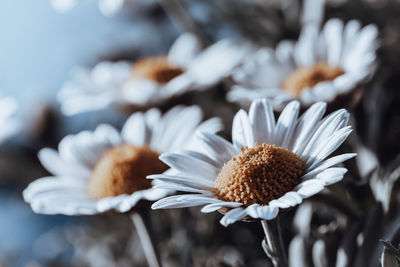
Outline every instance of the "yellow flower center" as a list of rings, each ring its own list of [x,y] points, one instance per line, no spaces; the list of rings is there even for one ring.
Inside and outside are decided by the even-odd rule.
[[[171,65],[168,60],[167,56],[156,56],[154,57],[148,57],[137,61],[132,67],[133,77],[153,80],[155,82],[162,84],[168,83],[169,81],[182,74],[185,71],[181,68],[176,66]]]
[[[256,143],[254,147],[250,148],[241,149],[241,153],[233,158],[225,164],[218,175],[214,189],[219,199],[226,201],[240,202],[247,206],[254,204],[267,205],[271,200],[279,198],[291,190],[301,182],[300,178],[303,171],[303,164],[300,158],[293,153],[283,148],[272,145],[265,144],[259,145]]]
[[[292,96],[298,97],[304,88],[311,88],[320,82],[327,81],[332,81],[337,77],[345,73],[344,70],[339,67],[331,66],[324,62],[320,62],[312,66],[306,67],[301,67],[295,70],[287,76],[285,80],[282,85],[283,89],[290,93]]]
[[[145,146],[141,147],[136,147],[128,144],[124,144],[120,146],[112,148],[104,154],[95,167],[90,178],[88,186],[88,191],[91,196],[95,198],[101,198],[123,194],[130,194],[136,191],[147,189],[151,187],[151,181],[146,179],[146,175],[163,173],[169,167],[158,159],[159,154],[156,152]]]

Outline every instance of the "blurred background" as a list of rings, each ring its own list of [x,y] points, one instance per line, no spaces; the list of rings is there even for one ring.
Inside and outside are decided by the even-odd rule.
[[[91,67],[101,61],[134,60],[147,55],[165,53],[179,34],[187,30],[193,30],[203,38],[205,44],[225,38],[250,42],[262,46],[274,46],[283,39],[296,39],[300,32],[303,1],[290,0],[258,1],[223,0],[209,1],[185,0],[180,2],[197,26],[193,28],[170,16],[174,1],[126,0],[122,9],[111,15],[104,14],[95,0],[78,1],[77,5],[67,12],[58,12],[51,0],[2,0],[0,4],[0,94],[14,97],[19,104],[18,115],[22,121],[22,130],[3,144],[0,149],[0,266],[147,266],[139,239],[129,218],[123,215],[108,214],[76,217],[57,215],[40,215],[33,213],[29,205],[23,201],[22,191],[32,181],[48,174],[37,159],[37,151],[44,147],[56,147],[63,136],[94,128],[103,121],[120,128],[128,115],[112,108],[67,117],[62,115],[56,97],[58,91],[71,76],[71,72],[78,66]],[[325,0],[323,22],[335,16],[344,20],[357,19],[364,25],[372,23],[378,25],[381,47],[378,51],[379,68],[373,78],[364,85],[364,92],[354,109],[357,133],[345,149],[365,147],[377,158],[381,173],[387,173],[399,166],[400,132],[400,2],[393,0],[364,0],[347,1]],[[263,235],[260,225],[241,222],[224,229],[218,222],[221,216],[217,213],[203,214],[196,208],[183,210],[157,211],[144,217],[163,266],[268,266],[268,260],[260,245]],[[357,234],[363,233],[372,227],[379,233],[391,233],[391,241],[399,240],[398,184],[394,183],[391,212],[384,216],[381,208],[377,208],[367,178],[361,177],[354,161],[348,167],[351,171],[345,182],[359,202],[355,209],[366,216],[357,219]],[[350,226],[341,225],[337,216],[323,206],[310,218],[310,229],[316,231],[301,248],[307,251],[323,233],[332,239],[326,245],[326,266],[335,266],[337,251]],[[224,102],[226,87],[226,83],[217,85],[215,91],[190,98],[187,103],[201,105],[209,118],[219,112],[211,109],[212,103],[223,103],[223,120],[227,122],[225,135],[229,134],[229,122],[239,107]],[[299,212],[295,209],[285,214],[283,219],[285,243],[288,247],[298,233],[292,218]],[[379,241],[385,234],[370,237],[371,245],[353,255],[379,255],[384,248]],[[322,198],[310,200],[313,211],[330,200]],[[382,219],[378,222],[367,220],[371,217]],[[368,221],[372,225],[360,225],[362,221]],[[372,261],[378,265],[379,256]],[[310,266],[319,264],[313,260]],[[335,203],[336,210],[342,211]]]
[[[0,31],[3,36],[1,47],[0,87],[3,94],[15,97],[20,105],[19,115],[23,117],[24,131],[2,146],[1,152],[0,205],[0,266],[34,266],[51,264],[69,266],[72,262],[73,250],[64,233],[64,228],[86,225],[86,218],[36,215],[22,199],[22,190],[31,181],[46,174],[35,155],[41,146],[55,146],[63,135],[94,127],[100,122],[113,121],[118,124],[121,116],[111,110],[105,111],[95,115],[89,114],[67,118],[60,115],[56,100],[56,92],[69,77],[72,69],[79,65],[90,66],[104,58],[133,57],[140,53],[158,51],[171,42],[178,32],[158,9],[155,13],[142,15],[138,9],[110,18],[103,15],[97,7],[97,1],[84,1],[76,8],[65,14],[60,14],[53,9],[50,1],[21,1],[7,0],[1,2],[0,17]],[[151,45],[142,43],[147,39]]]

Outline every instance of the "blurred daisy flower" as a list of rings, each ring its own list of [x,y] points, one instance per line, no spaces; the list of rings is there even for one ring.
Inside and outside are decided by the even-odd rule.
[[[14,117],[15,113],[17,112],[18,106],[17,102],[12,98],[10,97],[0,97],[0,110],[1,108],[0,117],[0,123],[1,127],[0,136],[0,143],[2,143],[8,139],[10,137],[15,134],[19,131],[21,127],[21,123],[18,119]]]
[[[299,118],[300,106],[299,101],[292,101],[284,109],[278,120],[275,121],[272,107],[266,99],[253,101],[248,115],[243,109],[235,115],[232,128],[233,144],[214,134],[200,133],[197,136],[205,153],[189,151],[180,153],[163,153],[159,158],[174,170],[173,174],[152,175],[148,177],[160,182],[158,188],[173,189],[189,193],[163,198],[152,205],[153,209],[166,208],[178,208],[203,205],[202,212],[212,212],[218,210],[225,214],[220,223],[226,226],[242,219],[252,219],[273,220],[278,214],[280,209],[286,209],[300,204],[303,200],[323,190],[326,186],[340,181],[348,169],[334,166],[356,155],[352,153],[326,158],[343,143],[352,130],[348,124],[349,114],[343,108],[323,118],[327,105],[322,102],[315,103]]]
[[[54,176],[39,179],[30,184],[23,192],[24,200],[30,203],[33,210],[38,213],[74,215],[83,214],[94,214],[114,209],[119,212],[129,211],[140,199],[155,200],[165,196],[168,192],[163,189],[157,189],[151,188],[151,183],[145,176],[166,171],[169,167],[158,159],[160,153],[174,151],[185,147],[196,146],[191,140],[195,130],[214,133],[221,129],[221,124],[219,118],[213,118],[201,123],[202,113],[199,107],[195,106],[187,107],[178,106],[168,111],[165,115],[161,115],[159,110],[153,108],[145,113],[135,113],[131,115],[123,127],[121,133],[109,125],[100,125],[93,132],[87,131],[64,137],[59,144],[58,151],[48,148],[42,149],[39,153],[39,158],[44,167]]]
[[[267,48],[261,49],[245,61],[242,66],[235,71],[233,75],[234,79],[237,83],[227,95],[228,100],[246,106],[250,105],[251,101],[258,98],[266,98],[270,100],[275,110],[281,110],[289,102],[294,99],[298,99],[303,106],[308,106],[318,101],[332,102],[337,96],[348,94],[373,73],[375,68],[378,30],[373,24],[362,28],[358,21],[351,21],[345,24],[341,20],[332,19],[326,22],[321,32],[316,24],[306,24],[303,29],[297,42],[283,41],[278,44],[275,50]]]
[[[222,40],[202,50],[199,41],[194,35],[187,33],[180,36],[171,47],[168,55],[143,58],[132,64],[121,62],[114,63],[108,62],[101,62],[91,70],[82,69],[75,73],[71,81],[67,82],[58,94],[58,98],[62,105],[62,111],[67,115],[72,115],[81,112],[104,108],[112,104],[129,105],[136,107],[146,107],[161,104],[174,97],[192,90],[201,90],[206,89],[216,84],[224,78],[230,75],[234,67],[241,63],[248,51],[246,47],[241,47],[228,40]]]

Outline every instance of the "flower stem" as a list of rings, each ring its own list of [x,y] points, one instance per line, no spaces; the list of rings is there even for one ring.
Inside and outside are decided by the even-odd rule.
[[[266,221],[267,220],[260,220],[265,234],[265,238],[262,242],[262,246],[266,254],[271,260],[274,266],[275,267],[288,267],[287,258],[283,243],[280,226],[279,225],[278,218],[275,219]]]
[[[188,13],[180,2],[179,0],[157,0],[172,21],[175,23],[178,28],[185,32],[191,32],[197,35],[198,38],[202,41],[203,45],[208,45],[210,41],[205,34],[200,28],[199,26]]]
[[[149,267],[160,267],[159,263],[158,262],[156,254],[149,235],[142,218],[140,214],[136,212],[132,212],[131,218],[136,229],[143,249],[145,254],[146,259],[148,263]]]

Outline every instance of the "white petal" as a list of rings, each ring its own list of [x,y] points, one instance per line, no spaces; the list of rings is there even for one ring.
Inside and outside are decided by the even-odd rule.
[[[275,200],[273,200],[268,204],[272,207],[283,208],[281,209],[292,207],[297,205],[301,203],[303,199],[297,192],[295,192],[292,191],[287,193],[281,197]]]
[[[178,150],[179,149],[183,149],[194,133],[196,128],[199,124],[201,120],[203,115],[201,109],[197,106],[191,106],[183,109],[174,119],[170,121],[170,124],[166,125],[164,132],[163,138],[161,140],[161,144],[164,150],[169,152]]]
[[[301,33],[298,41],[295,47],[295,54],[294,54],[297,65],[302,66],[306,66],[315,64],[316,58],[314,54],[317,39],[318,35],[318,26],[314,24],[309,24],[304,27]]]
[[[155,127],[159,124],[161,117],[161,113],[159,109],[153,108],[149,110],[144,114],[147,128],[148,128],[152,136],[152,132]]]
[[[122,194],[124,195],[120,195],[113,197],[108,197],[100,199],[97,204],[97,208],[100,212],[104,212],[113,209],[119,205],[127,196],[126,194]]]
[[[216,211],[220,209],[221,208],[236,208],[241,206],[244,204],[237,202],[226,202],[222,201],[220,202],[209,204],[205,206],[201,209],[201,212],[206,213],[208,213]]]
[[[43,203],[39,202],[32,202],[31,205],[32,210],[36,213],[50,215],[55,215],[60,214],[69,216],[86,215],[91,215],[98,214],[99,212],[96,208],[96,204],[91,202],[87,203],[77,202],[70,203],[70,205],[66,206],[61,203],[54,203],[57,205],[50,206],[52,207],[47,206]]]
[[[299,206],[296,211],[295,215],[293,219],[293,225],[295,229],[299,234],[303,236],[307,236],[310,234],[311,230],[311,221],[314,213],[313,206],[310,202],[306,202]]]
[[[196,193],[206,195],[212,195],[209,190],[198,189],[198,188],[181,185],[172,183],[162,182],[158,182],[156,186],[155,184],[152,188],[157,189],[162,189],[171,192],[175,192],[177,191],[189,193]]]
[[[348,123],[348,119],[350,115],[345,109],[340,109],[331,113],[318,123],[317,128],[312,137],[305,148],[302,154],[309,156],[313,150],[319,143],[320,139],[325,139],[332,135],[336,130],[340,129],[344,122]]]
[[[137,79],[131,78],[122,85],[121,92],[122,96],[125,101],[132,104],[139,105],[146,105],[151,102],[155,102],[160,99],[159,93],[160,91],[159,85],[154,82],[150,80]]]
[[[79,164],[72,163],[68,163],[61,159],[59,155],[55,150],[47,148],[39,150],[38,156],[40,161],[45,168],[51,173],[55,175],[69,175],[75,177],[79,177],[86,178],[90,177],[91,170],[84,166]]]
[[[275,207],[267,206],[261,206],[257,204],[252,204],[246,208],[247,214],[253,218],[258,219],[269,220],[274,219],[277,215],[279,211],[279,209]]]
[[[344,175],[347,171],[347,169],[346,168],[342,168],[336,167],[338,168],[329,168],[320,173],[315,177],[325,183],[323,184],[326,185],[330,185],[338,182],[342,180]]]
[[[318,101],[322,101],[331,102],[336,96],[337,95],[336,88],[332,82],[331,81],[327,81],[325,82],[320,82],[314,86],[312,90],[314,95]]]
[[[100,62],[91,70],[83,69],[81,68],[74,72],[71,80],[65,83],[61,90],[58,92],[57,97],[61,104],[62,111],[67,115],[73,115],[80,112],[105,108],[111,104],[117,103],[123,101],[120,97],[118,89],[125,80],[127,78],[131,75],[131,69],[130,64],[123,62],[118,62],[114,63],[108,62]]]
[[[252,147],[253,146],[255,142],[253,134],[253,131],[248,117],[245,111],[244,110],[240,110],[234,117],[233,121],[232,130],[232,136],[233,144],[238,148],[242,148],[248,146],[248,147]]]
[[[341,127],[348,122],[349,114],[346,110],[342,109],[337,111],[336,111],[323,119],[316,127],[317,129],[301,154],[300,157],[305,160],[313,156],[313,152],[318,150],[327,140],[331,135]]]
[[[231,210],[227,213],[226,213],[220,221],[221,224],[226,227],[231,224],[237,221],[242,219],[247,216],[247,211],[242,208],[236,208]]]
[[[185,33],[179,36],[171,47],[168,54],[168,61],[172,64],[177,66],[184,67],[188,66],[194,58],[200,51],[201,47],[200,42],[196,36],[190,33]]]
[[[342,44],[343,22],[341,20],[337,19],[331,19],[326,23],[324,27],[323,32],[328,50],[327,52],[328,60],[329,65],[334,66],[339,66],[340,62],[341,62],[342,46]]]
[[[325,2],[324,0],[307,0],[303,2],[301,22],[304,26],[309,24],[319,26],[324,16]],[[294,3],[290,3],[291,6]],[[297,9],[296,13],[297,11],[298,13],[298,7]]]
[[[97,163],[102,155],[108,148],[106,144],[99,144],[95,143],[93,137],[92,133],[88,132],[89,131],[84,131],[74,136],[73,143],[71,147],[72,151],[77,159],[86,166],[90,167],[91,169],[94,168]]]
[[[299,184],[295,189],[303,198],[307,198],[312,196],[318,193],[324,189],[324,186],[322,181],[315,179],[310,179],[312,180],[308,180]]]
[[[123,142],[119,133],[115,128],[110,125],[104,124],[100,124],[96,129],[94,133],[96,141],[99,143],[105,142],[111,145],[112,146],[117,146],[119,145]]]
[[[91,111],[101,110],[106,108],[119,101],[115,93],[103,93],[98,95],[98,96],[94,98],[85,96],[80,96],[75,98],[67,99],[63,99],[59,97],[61,104],[61,112],[67,116],[77,115],[75,114]]]
[[[360,28],[361,28],[360,22],[359,22],[355,20],[350,20],[352,21],[347,22],[343,32],[343,48],[341,64],[339,65],[343,65],[347,56],[358,37]]]
[[[292,135],[295,129],[298,116],[300,109],[300,103],[297,101],[291,101],[285,108],[282,112],[279,118],[275,128],[274,140],[274,144],[281,147],[288,148],[289,145],[292,138]]]
[[[294,46],[293,42],[287,41],[282,41],[280,42],[279,42],[275,50],[275,54],[278,61],[283,63],[287,63],[294,64],[293,56],[294,52]]]
[[[68,162],[80,163],[79,162],[79,161],[75,156],[72,148],[74,144],[73,145],[73,141],[74,137],[71,135],[67,135],[69,136],[65,136],[60,142],[58,146],[58,149],[60,157],[64,160]]]
[[[371,51],[375,51],[377,46],[377,42],[378,30],[376,26],[372,25],[368,25],[362,29],[358,36],[358,39],[354,43],[351,49],[344,60],[344,68],[347,72],[351,72],[355,71],[359,68],[359,64],[360,60],[364,57],[364,55]]]
[[[326,245],[325,243],[321,238],[314,243],[312,250],[312,255],[314,266],[325,267],[329,266],[328,263],[328,261],[326,253]]]
[[[275,52],[269,48],[264,48],[260,49],[251,56],[247,57],[247,59],[233,74],[234,80],[244,86],[259,88],[259,87],[266,88],[276,88],[280,87],[284,80],[290,72],[294,70],[295,65],[290,55],[282,55],[284,50],[288,50],[293,49],[293,42],[283,41],[277,45],[277,52]],[[261,94],[257,98],[263,97]],[[291,47],[287,49],[284,47]]]
[[[49,184],[49,181],[44,181],[42,180],[28,188],[25,194],[26,200],[32,203],[43,203],[42,206],[60,205],[60,201],[63,202],[61,205],[67,205],[70,203],[82,200],[91,199],[87,192],[86,188],[78,184],[68,184],[64,183],[62,184],[54,182]]]
[[[186,144],[182,146],[183,149],[188,150],[200,151],[203,152],[203,145],[204,145],[201,139],[196,133],[202,132],[207,133],[214,134],[222,130],[223,128],[222,120],[219,118],[215,117],[205,121],[195,128],[195,132],[191,136],[187,142],[186,140]]]
[[[142,146],[147,143],[150,134],[146,126],[145,118],[143,114],[138,112],[130,116],[126,122],[122,129],[121,134],[124,140],[125,141],[135,146]]]
[[[204,89],[200,87],[196,86],[195,81],[187,72],[185,72],[171,80],[161,88],[159,90],[160,93],[157,96],[161,99],[159,100],[164,100],[176,96],[184,94],[186,92]]]
[[[215,181],[218,174],[219,170],[210,164],[197,158],[191,157],[187,155],[180,154],[174,153],[165,153],[160,156],[161,160],[174,169],[180,172],[185,176],[196,177],[206,179],[210,181]]]
[[[319,173],[323,171],[325,169],[343,162],[356,156],[358,154],[354,153],[346,153],[348,154],[343,154],[336,156],[333,157],[326,160],[322,161],[311,168],[307,169],[306,170],[307,173],[301,178],[305,180],[306,180],[311,178],[315,176]]]
[[[211,157],[213,160],[219,164],[219,167],[222,167],[224,163],[228,161],[237,154],[240,152],[230,143],[221,137],[212,134],[206,133],[197,132],[197,136],[198,136],[200,141],[201,141],[204,148],[207,152],[207,156]]]
[[[154,201],[162,198],[167,196],[170,191],[162,189],[154,188],[138,191],[128,196],[122,200],[122,202],[115,208],[120,212],[126,212],[128,211],[137,204],[137,202],[141,200],[141,199],[145,199],[150,201]]]
[[[305,242],[301,236],[298,235],[294,237],[290,243],[289,248],[289,267],[305,267],[309,266],[309,263],[307,262],[306,255]]]
[[[301,154],[306,145],[308,140],[312,137],[312,133],[316,130],[315,128],[318,123],[324,114],[326,109],[326,103],[322,102],[318,102],[311,106],[299,119],[293,138],[295,141],[293,145],[291,150],[296,154]]]
[[[293,100],[293,97],[289,96],[286,92],[281,89],[277,88],[245,88],[241,86],[234,85],[227,95],[227,100],[231,102],[236,102],[244,106],[250,106],[251,102],[260,98],[267,98],[274,109],[279,110],[283,109],[284,105],[291,100]]]
[[[191,150],[184,150],[179,152],[182,154],[190,157],[197,158],[202,161],[204,161],[210,164],[216,168],[219,169],[223,166],[223,162],[218,162],[212,158],[211,159],[211,155],[208,153],[203,154],[202,152],[199,152]]]
[[[218,132],[224,129],[224,127],[221,119],[217,117],[213,117],[201,123],[196,129],[196,131],[204,132],[213,134]]]
[[[31,206],[34,212],[38,213],[47,214],[53,214],[76,215],[93,214],[98,213],[96,206],[97,201],[89,197],[85,193],[73,190],[72,192],[68,191],[62,192],[51,192],[37,196],[30,201]]]
[[[54,191],[60,192],[64,191],[75,190],[79,192],[86,192],[86,184],[87,184],[86,180],[70,179],[70,177],[65,177],[61,178],[57,177],[45,177],[36,180],[30,184],[23,192],[24,201],[28,202],[32,201],[35,197],[41,194],[45,194],[51,192],[56,192]]]
[[[233,68],[239,64],[247,53],[247,47],[241,47],[228,40],[222,40],[206,49],[193,60],[188,68],[187,73],[195,80],[198,85],[206,87],[212,85],[229,75]]]
[[[358,155],[356,159],[356,163],[358,171],[361,177],[368,177],[372,172],[378,168],[379,168],[379,163],[378,159],[376,155],[373,151],[366,147],[361,145],[360,145],[355,148]]]
[[[253,128],[254,139],[261,144],[263,143],[272,144],[274,139],[275,123],[274,113],[273,112],[272,107],[267,100],[264,99],[260,100],[255,100],[252,104],[249,111],[249,118]]]
[[[155,174],[153,175],[149,175],[147,178],[160,180],[169,183],[191,187],[198,189],[200,189],[212,191],[214,187],[215,183],[211,181],[204,179],[174,175],[159,174]]]
[[[300,94],[299,98],[302,103],[306,105],[310,105],[315,102],[317,101],[317,96],[314,95],[314,91],[309,89],[310,88],[303,88]]]
[[[329,138],[324,145],[324,146],[319,147],[321,148],[315,151],[306,162],[305,165],[306,168],[313,168],[317,164],[324,159],[334,151],[345,141],[352,131],[351,126],[349,126],[341,129],[337,131],[330,137]]]
[[[179,195],[167,197],[159,200],[152,205],[152,209],[157,209],[176,208],[180,208],[196,206],[213,203],[220,202],[220,200],[213,198],[212,198],[198,194],[188,194],[184,195]]]
[[[151,146],[162,152],[167,152],[175,151],[179,149],[185,149],[194,133],[196,128],[199,124],[202,117],[202,113],[201,109],[197,106],[184,107],[180,106],[176,106],[168,111],[162,118],[158,125],[154,127],[151,140]]]
[[[156,124],[153,125],[151,140],[150,146],[157,149],[157,151],[165,151],[165,150],[162,145],[166,146],[166,144],[163,144],[164,133],[167,128],[172,124],[176,118],[180,118],[179,117],[180,112],[185,108],[182,106],[175,106],[175,107],[169,110],[158,120]]]
[[[333,85],[334,85],[338,94],[342,94],[346,93],[355,88],[357,81],[354,76],[353,74],[346,74],[348,73],[345,74],[338,77],[333,81]]]
[[[104,152],[114,146],[121,144],[122,141],[120,137],[118,132],[112,127],[108,125],[103,124],[103,125],[98,126],[94,132],[86,131],[81,132],[75,135],[70,135],[63,138],[59,144],[59,153],[61,158],[65,161],[79,164],[83,164],[89,168],[93,168],[100,158]]]

